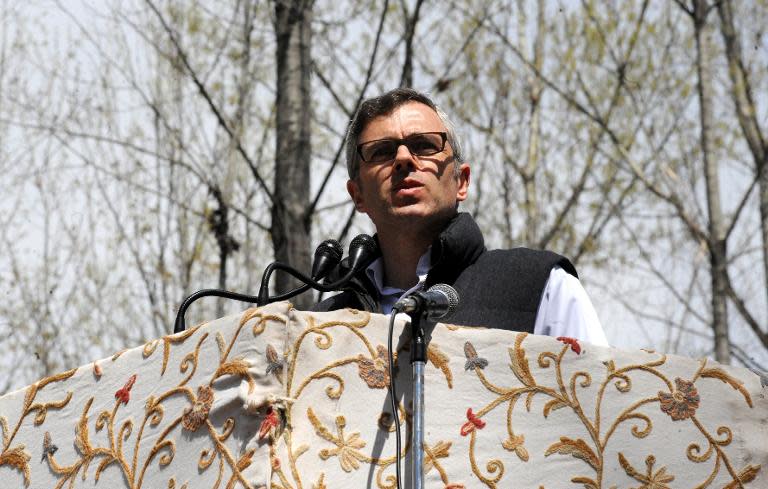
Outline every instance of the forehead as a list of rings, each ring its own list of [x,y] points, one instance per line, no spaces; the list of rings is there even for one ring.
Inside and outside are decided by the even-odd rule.
[[[390,113],[376,117],[367,123],[360,134],[359,142],[388,138],[402,138],[414,133],[425,132],[434,132],[445,131],[445,127],[435,111],[428,106],[418,102],[409,102],[397,107]]]

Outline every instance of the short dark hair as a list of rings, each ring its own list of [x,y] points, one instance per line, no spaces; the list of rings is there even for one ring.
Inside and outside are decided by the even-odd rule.
[[[378,96],[367,99],[361,103],[350,123],[346,134],[345,145],[347,167],[349,179],[355,179],[359,173],[360,160],[357,151],[358,139],[363,130],[370,121],[377,117],[390,114],[397,108],[410,102],[422,103],[434,110],[446,128],[447,142],[451,146],[456,164],[457,174],[459,165],[464,162],[461,145],[457,138],[454,126],[446,114],[425,94],[409,88],[397,88]]]

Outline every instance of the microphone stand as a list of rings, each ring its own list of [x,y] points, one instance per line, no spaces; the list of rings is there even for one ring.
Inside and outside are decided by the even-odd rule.
[[[411,355],[413,390],[412,458],[412,489],[424,489],[424,452],[423,448],[424,434],[424,370],[427,358],[427,347],[423,325],[426,321],[426,312],[419,310],[408,313],[411,319],[411,332],[412,336],[411,347]]]

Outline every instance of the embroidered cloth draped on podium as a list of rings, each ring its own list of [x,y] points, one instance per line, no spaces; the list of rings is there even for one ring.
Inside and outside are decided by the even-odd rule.
[[[394,421],[387,395],[386,347],[387,317],[347,310],[328,313],[304,313],[282,303],[223,318],[48,378],[0,398],[3,441],[0,463],[1,487],[64,488],[331,488],[394,487]],[[426,487],[614,488],[768,488],[768,390],[754,372],[707,361],[643,351],[622,351],[561,339],[439,324],[431,330],[426,379],[425,460]],[[404,323],[396,323],[399,362],[397,383],[403,438],[405,488],[409,485],[410,364]]]

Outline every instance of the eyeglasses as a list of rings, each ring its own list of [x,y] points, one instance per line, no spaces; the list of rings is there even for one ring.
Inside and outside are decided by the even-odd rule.
[[[427,132],[412,134],[403,139],[398,139],[390,138],[370,141],[362,143],[357,146],[357,151],[362,161],[368,163],[376,163],[394,160],[401,145],[405,145],[411,154],[418,157],[431,156],[443,151],[447,140],[447,134],[444,132]]]

